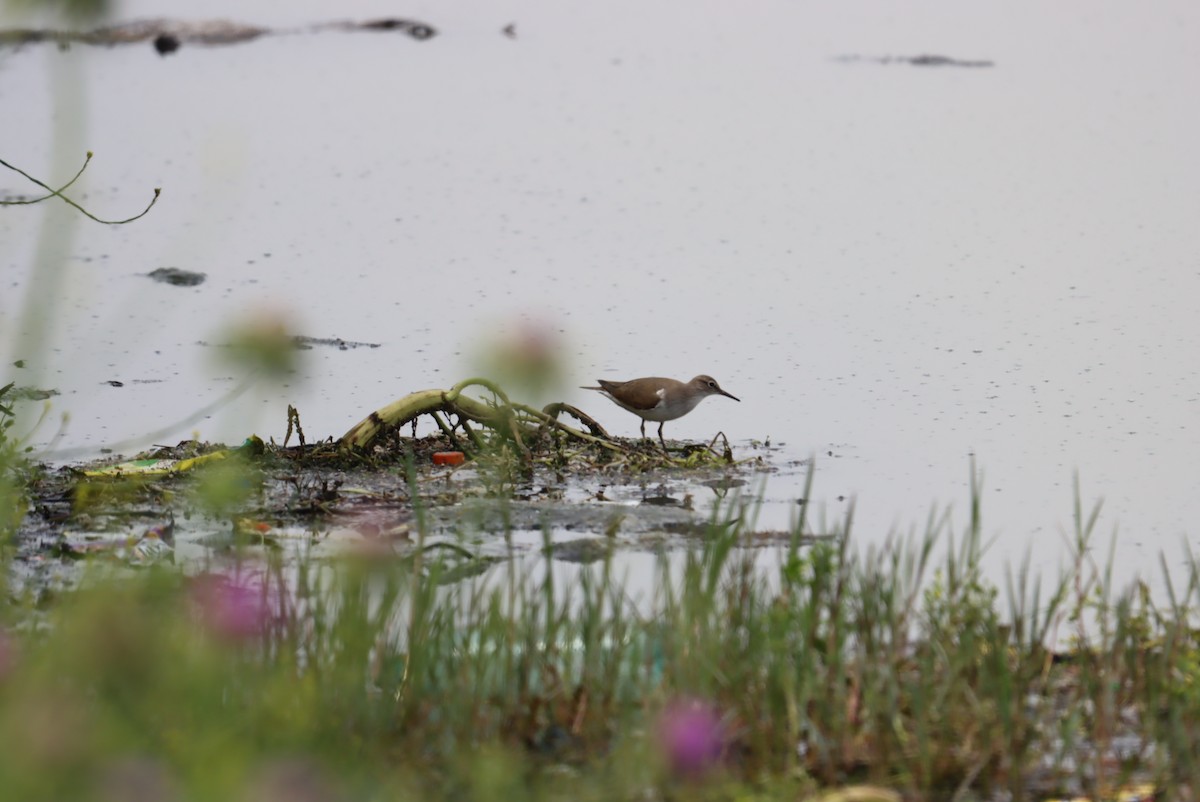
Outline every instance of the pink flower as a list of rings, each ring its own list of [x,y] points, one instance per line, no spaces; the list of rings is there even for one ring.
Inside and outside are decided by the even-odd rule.
[[[229,577],[219,574],[208,574],[195,578],[191,591],[191,597],[205,626],[219,638],[231,641],[247,640],[260,634],[269,622],[269,612],[262,586],[258,583]]]
[[[695,778],[705,773],[720,761],[725,745],[725,728],[714,706],[702,700],[683,698],[670,703],[661,714],[658,730],[661,745],[670,770],[675,775],[690,778]]]

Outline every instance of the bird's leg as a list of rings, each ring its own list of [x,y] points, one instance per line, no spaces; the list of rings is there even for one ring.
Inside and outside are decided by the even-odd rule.
[[[646,435],[645,434],[645,421],[644,418],[641,422],[641,427],[640,429],[642,438],[645,439]]]
[[[665,453],[668,450],[665,444],[665,440],[663,438],[663,427],[665,422],[660,422],[658,433],[659,438]]]

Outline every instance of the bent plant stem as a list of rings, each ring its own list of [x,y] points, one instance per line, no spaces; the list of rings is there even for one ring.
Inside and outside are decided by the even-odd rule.
[[[339,441],[344,448],[366,448],[372,444],[384,428],[391,426],[399,427],[421,416],[439,412],[456,415],[466,429],[466,421],[474,422],[512,438],[526,460],[529,454],[524,440],[537,434],[533,424],[554,426],[574,438],[616,451],[625,451],[619,444],[589,435],[559,422],[550,415],[521,404],[512,404],[505,393],[491,381],[480,378],[471,378],[458,383],[449,390],[430,389],[412,393],[373,412],[346,432]],[[466,396],[462,391],[471,386],[483,387],[495,395],[500,404],[493,406]],[[479,436],[468,430],[473,442],[480,446]]]
[[[62,191],[72,185],[79,177],[90,161],[93,154],[89,150],[84,164],[76,175],[68,183],[58,190],[53,188],[17,167],[0,158],[0,164],[18,173],[43,189],[47,190],[49,194],[39,198],[27,201],[0,201],[0,205],[23,205],[41,202],[52,197],[57,197],[89,218],[96,222],[108,225],[122,225],[136,220],[147,214],[157,201],[161,193],[161,188],[155,188],[153,198],[141,213],[122,220],[108,220],[98,217],[62,193]]]
[[[618,452],[625,452],[625,448],[610,439],[602,439],[608,436],[606,432],[596,424],[585,414],[565,404],[551,404],[546,409],[557,407],[574,415],[591,428],[592,424],[603,433],[603,437],[590,435],[560,422],[555,416],[558,410],[553,413],[536,410],[524,405],[518,404],[516,408],[539,422],[544,426],[549,426],[564,432],[577,439]]]
[[[443,395],[447,403],[458,405],[468,400],[462,393],[467,387],[480,386],[490,391],[502,404],[493,408],[500,417],[500,422],[503,427],[493,425],[493,428],[506,434],[512,439],[520,454],[524,463],[528,464],[531,459],[529,449],[524,443],[520,425],[517,420],[513,405],[504,391],[496,384],[490,380],[478,377],[472,377],[459,382]]]
[[[365,448],[371,445],[383,429],[389,426],[401,427],[421,416],[436,411],[448,411],[491,427],[494,416],[492,410],[480,403],[464,397],[453,403],[447,401],[445,391],[438,389],[430,389],[412,393],[373,412],[346,432],[339,441],[344,448]]]
[[[557,402],[546,405],[542,410],[542,414],[550,417],[556,421],[559,414],[565,412],[573,416],[587,427],[593,436],[611,441],[612,437],[607,432],[595,419],[573,406],[562,402]]]
[[[470,425],[467,419],[460,415],[455,426],[462,429],[473,445],[476,450],[482,450],[485,444],[481,438]]]
[[[447,437],[455,449],[461,450],[460,444],[453,430],[436,410],[430,413],[430,414],[440,429]]]
[[[713,454],[724,459],[727,464],[733,464],[732,448],[727,436],[723,431],[719,431],[713,438],[708,447]],[[717,452],[715,447],[718,440],[724,441],[724,452]]]
[[[511,407],[511,403],[507,396],[501,388],[490,380],[478,377],[474,377],[460,381],[443,395],[447,402],[454,403],[458,401],[463,391],[468,387],[477,385],[483,387],[491,392],[502,401],[504,406]]]
[[[528,447],[525,445],[521,436],[521,427],[516,417],[515,412],[511,405],[507,405],[500,409],[507,432],[513,441],[521,456],[523,464],[527,466],[531,463],[532,458]]]
[[[65,184],[55,190],[51,190],[49,194],[36,198],[25,200],[18,200],[0,201],[0,205],[30,205],[42,202],[64,191],[74,184],[86,169],[93,156],[93,152],[88,150],[83,164],[74,176]],[[41,183],[21,170],[0,159],[0,163],[14,170],[35,183]]]

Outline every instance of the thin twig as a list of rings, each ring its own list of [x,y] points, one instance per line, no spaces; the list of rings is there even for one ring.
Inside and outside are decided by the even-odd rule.
[[[48,194],[34,199],[24,200],[0,201],[0,205],[29,205],[41,202],[53,197],[58,193],[61,193],[75,183],[87,167],[93,156],[93,151],[88,151],[83,164],[72,179],[62,186]],[[31,180],[36,181],[22,171],[7,164],[0,160],[0,163],[3,163]]]
[[[96,216],[68,197],[62,194],[62,190],[56,190],[17,167],[0,158],[0,164],[16,172],[51,193],[38,199],[30,201],[0,201],[0,205],[20,205],[44,201],[52,197],[57,197],[76,209],[89,218],[99,223],[109,225],[120,225],[135,221],[147,214],[157,201],[161,193],[161,188],[154,188],[154,196],[145,209],[140,213],[123,220],[106,220]],[[92,154],[89,150],[84,165],[72,180],[61,189],[66,188],[73,184],[90,161]]]

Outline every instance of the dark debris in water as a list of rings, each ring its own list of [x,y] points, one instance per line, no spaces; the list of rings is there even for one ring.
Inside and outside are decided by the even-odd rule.
[[[160,267],[147,274],[149,278],[161,283],[165,283],[173,286],[186,287],[198,286],[206,280],[206,273],[189,271],[174,267]]]
[[[427,23],[400,18],[381,18],[364,21],[336,21],[320,23],[293,29],[275,29],[227,20],[180,20],[162,18],[127,22],[85,31],[15,28],[0,30],[0,46],[17,46],[50,41],[65,46],[75,43],[108,47],[149,42],[161,56],[176,53],[184,44],[211,47],[245,43],[267,36],[334,31],[399,32],[416,41],[423,41],[436,36],[437,29]]]
[[[333,347],[343,351],[361,348],[379,348],[381,344],[377,343],[350,341],[339,338],[322,338],[299,335],[292,338],[298,348],[307,350],[315,346],[322,346]]]
[[[979,59],[975,60],[954,58],[946,56],[929,54],[922,54],[914,56],[896,56],[890,55],[882,56],[846,55],[835,57],[835,61],[846,63],[868,62],[886,65],[891,64],[906,64],[911,66],[928,67],[988,68],[995,66],[994,62],[990,60]]]

